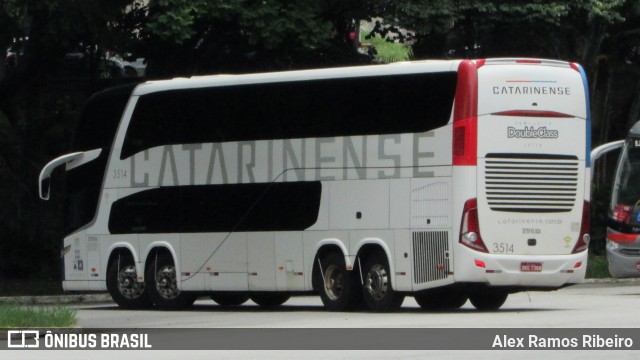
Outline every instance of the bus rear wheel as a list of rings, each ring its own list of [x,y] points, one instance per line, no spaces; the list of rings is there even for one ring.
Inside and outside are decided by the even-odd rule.
[[[107,273],[107,288],[112,298],[120,307],[130,309],[140,309],[152,307],[152,302],[149,298],[148,294],[143,283],[137,281],[137,275],[135,263],[133,257],[129,254],[118,254],[109,265]]]
[[[290,297],[287,293],[269,292],[257,292],[259,293],[254,293],[250,295],[250,299],[257,304],[264,307],[274,307],[279,306],[285,303]]]
[[[486,289],[482,290],[475,291],[469,294],[469,299],[473,306],[478,310],[483,311],[487,311],[498,310],[505,302],[508,296],[508,292],[503,290],[491,289]]]
[[[332,311],[345,311],[355,309],[362,301],[362,295],[359,282],[356,277],[357,273],[353,271],[347,271],[344,256],[340,253],[332,252],[319,259],[318,264],[319,274],[315,277],[316,281],[315,287],[319,292],[322,301],[326,309]]]
[[[401,306],[404,299],[404,295],[397,292],[392,288],[390,268],[386,255],[380,251],[368,256],[364,263],[363,273],[364,275],[363,294],[365,302],[370,310],[382,312],[396,310]]]
[[[193,294],[186,293],[179,290],[177,283],[176,267],[171,256],[165,253],[160,253],[153,255],[153,260],[146,269],[145,276],[149,296],[157,308],[163,310],[174,310],[183,309],[192,305],[196,298]]]
[[[213,301],[222,306],[238,306],[244,304],[249,298],[248,294],[240,293],[217,293],[210,296]]]
[[[455,289],[434,289],[423,291],[414,295],[416,301],[423,310],[436,310],[457,309],[463,306],[468,301],[468,295],[463,291]]]

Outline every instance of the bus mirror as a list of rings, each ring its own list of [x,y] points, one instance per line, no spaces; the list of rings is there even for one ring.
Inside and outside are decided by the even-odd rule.
[[[591,166],[592,168],[594,164],[597,159],[608,152],[615,150],[622,147],[623,146],[625,141],[623,140],[620,140],[608,143],[599,146],[591,151],[590,157],[591,161]]]
[[[49,199],[50,185],[50,177],[48,177],[40,180],[40,198],[44,200],[48,200]]]
[[[85,152],[77,152],[64,155],[57,158],[47,163],[40,173],[39,178],[39,195],[41,199],[48,200],[50,196],[50,177],[52,172],[61,165],[66,164],[66,171],[96,159],[102,151],[100,148]]]

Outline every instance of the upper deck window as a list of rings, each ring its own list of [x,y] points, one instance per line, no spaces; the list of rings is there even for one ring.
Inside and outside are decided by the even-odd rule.
[[[291,82],[256,84],[167,91],[140,96],[125,138],[121,159],[129,157],[141,151],[162,145],[260,140],[424,132],[446,125],[450,119],[456,85],[456,72],[435,73],[315,80]]]

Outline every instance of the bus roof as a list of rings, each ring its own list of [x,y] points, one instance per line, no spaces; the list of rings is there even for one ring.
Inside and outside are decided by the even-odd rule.
[[[364,77],[371,76],[409,74],[424,72],[436,72],[455,71],[460,60],[453,61],[441,60],[430,60],[428,61],[402,62],[392,64],[316,69],[234,75],[224,74],[220,75],[196,76],[189,78],[177,78],[168,80],[150,81],[142,84],[134,91],[134,95],[144,95],[150,93],[170,90],[220,86],[296,81],[330,79],[335,78]]]
[[[409,74],[429,72],[436,72],[457,71],[458,66],[463,60],[424,60],[422,61],[400,62],[382,65],[373,65],[316,69],[260,73],[235,75],[225,74],[202,76],[196,76],[188,78],[177,78],[166,80],[152,80],[138,86],[132,95],[144,95],[150,93],[172,90],[220,86],[296,81],[330,79],[335,78],[365,77],[372,76]],[[485,65],[499,65],[518,64],[571,67],[570,63],[562,61],[538,59],[501,58],[495,59],[477,60],[479,67]]]

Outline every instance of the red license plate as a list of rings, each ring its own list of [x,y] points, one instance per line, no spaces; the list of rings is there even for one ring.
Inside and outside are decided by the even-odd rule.
[[[521,272],[541,272],[542,270],[542,263],[538,262],[522,262],[521,265]]]

